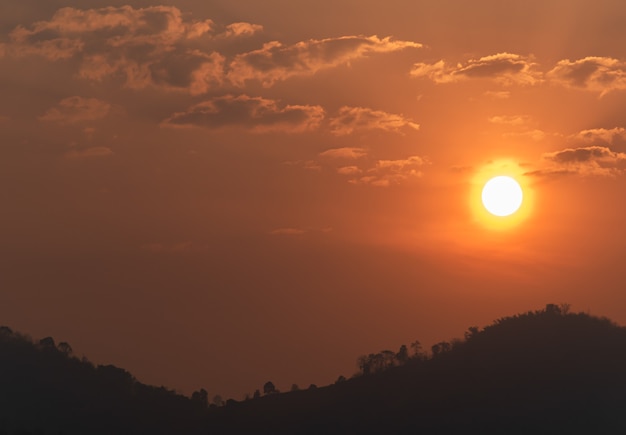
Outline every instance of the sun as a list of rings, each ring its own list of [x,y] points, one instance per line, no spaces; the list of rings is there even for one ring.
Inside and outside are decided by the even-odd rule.
[[[527,176],[528,167],[511,158],[498,158],[478,167],[469,180],[470,184],[468,202],[473,218],[473,222],[488,230],[500,231],[519,230],[521,224],[529,221],[535,208],[536,197],[535,186],[532,179]]]
[[[518,211],[522,204],[524,195],[520,184],[512,177],[500,175],[492,178],[487,181],[483,187],[481,197],[484,208],[494,216],[503,217],[509,216]]]

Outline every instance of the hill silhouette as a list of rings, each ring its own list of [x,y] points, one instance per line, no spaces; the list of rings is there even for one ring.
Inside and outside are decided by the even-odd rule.
[[[483,329],[469,328],[463,339],[435,344],[428,355],[420,351],[417,342],[411,355],[405,345],[397,352],[384,351],[359,358],[360,375],[324,387],[278,393],[270,381],[264,387],[264,396],[240,402],[230,400],[223,406],[207,406],[206,392],[197,392],[190,398],[139,383],[127,372],[113,366],[96,366],[71,356],[71,349],[64,343],[55,346],[51,338],[35,343],[5,328],[0,330],[0,433],[109,434],[133,433],[142,434],[440,434],[603,434],[626,433],[626,330],[607,319],[569,311],[567,306],[547,305],[545,309],[499,319]]]

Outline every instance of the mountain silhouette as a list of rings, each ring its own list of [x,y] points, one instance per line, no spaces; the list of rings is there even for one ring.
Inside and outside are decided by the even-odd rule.
[[[385,351],[358,358],[360,374],[350,379],[340,377],[336,383],[325,387],[301,389],[294,385],[289,392],[279,393],[270,381],[249,400],[238,402],[232,400],[209,406],[204,389],[188,398],[168,390],[138,383],[128,372],[113,366],[97,366],[72,356],[70,346],[47,338],[35,343],[7,328],[0,329],[0,434],[247,434],[609,434],[626,433],[626,329],[608,320],[583,313],[570,313],[568,307],[549,304],[545,309],[499,319],[483,329],[469,328],[464,338],[435,344],[427,356],[415,343],[412,355],[404,345],[398,352]]]

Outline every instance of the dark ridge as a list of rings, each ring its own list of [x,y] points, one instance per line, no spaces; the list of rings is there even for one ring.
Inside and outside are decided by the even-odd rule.
[[[51,336],[36,342],[6,327],[0,327],[0,435],[15,434],[23,435],[34,434],[171,434],[175,433],[204,434],[206,425],[202,420],[206,415],[206,408],[199,400],[193,400],[162,387],[155,387],[140,383],[128,372],[112,365],[94,365],[84,358],[73,357],[71,347],[66,342],[56,345]]]
[[[417,349],[410,355],[405,345],[397,352],[385,351],[358,358],[361,374],[350,379],[340,377],[334,385],[301,389],[294,385],[290,392],[279,393],[270,381],[249,400],[238,402],[229,400],[219,406],[208,406],[206,391],[202,390],[187,398],[168,390],[139,383],[125,370],[112,366],[95,366],[87,361],[73,357],[69,345],[47,338],[36,343],[5,328],[0,328],[0,434],[360,434],[605,434],[626,433],[626,330],[607,319],[569,311],[567,306],[547,305],[545,309],[500,319],[483,329],[469,328],[463,339],[435,344],[429,356]]]

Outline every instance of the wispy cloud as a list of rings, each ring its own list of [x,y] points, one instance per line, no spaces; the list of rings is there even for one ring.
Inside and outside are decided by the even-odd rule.
[[[396,41],[389,37],[381,38],[374,36],[342,36],[342,37],[322,39],[318,40],[314,39],[303,41],[290,45],[285,45],[277,41],[268,42],[260,49],[237,55],[230,65],[228,77],[232,83],[241,86],[248,80],[255,80],[261,82],[266,88],[279,81],[285,80],[291,77],[311,75],[321,70],[338,66],[374,53],[381,53],[392,52],[408,48],[419,48],[421,44],[409,41]]]
[[[402,115],[394,114],[362,107],[349,107],[345,106],[340,109],[338,114],[330,120],[330,127],[333,134],[338,135],[347,135],[359,130],[372,130],[376,129],[386,131],[397,132],[404,128],[415,130],[419,130],[419,124],[416,123]]]
[[[62,100],[54,107],[47,110],[46,113],[38,119],[49,122],[55,122],[63,124],[71,124],[83,121],[92,121],[104,118],[109,114],[111,108],[110,104],[101,100],[93,98],[86,98],[78,96],[73,96]]]
[[[424,165],[429,164],[428,160],[422,157],[414,155],[410,156],[405,159],[387,160],[378,160],[374,167],[364,170],[362,176],[353,178],[348,181],[352,184],[367,184],[380,187],[387,187],[395,184],[399,184],[404,181],[411,178],[420,178],[423,174],[422,169]],[[347,170],[342,174],[349,175],[360,173],[360,169],[352,166],[350,171]]]
[[[257,24],[253,24],[246,22],[236,22],[226,26],[226,31],[219,36],[228,37],[233,37],[250,36],[262,31],[263,31],[263,26]]]
[[[349,159],[355,159],[363,157],[367,155],[367,151],[365,149],[357,147],[344,147],[340,148],[335,148],[329,149],[320,153],[319,156],[324,157],[336,158]]]
[[[344,166],[337,168],[337,173],[343,175],[353,175],[357,174],[362,173],[362,171],[359,167],[355,166]]]
[[[176,113],[164,121],[161,125],[173,127],[202,127],[212,129],[227,127],[244,127],[254,132],[267,132],[274,131],[291,133],[308,131],[317,128],[324,117],[324,110],[321,106],[291,105],[280,106],[277,101],[258,97],[225,95],[218,97],[193,105],[185,111]]]
[[[494,80],[507,85],[517,84],[532,85],[541,81],[541,74],[534,69],[536,65],[531,58],[516,54],[506,53],[499,53],[475,59],[471,59],[464,64],[448,65],[442,60],[433,64],[421,63],[416,63],[410,72],[411,76],[418,78],[427,78],[437,83],[448,83],[463,80],[481,78]]]
[[[111,156],[115,153],[108,147],[104,146],[96,146],[94,147],[85,148],[79,149],[73,149],[69,151],[65,154],[65,158],[74,160],[81,159],[87,159],[107,157]]]
[[[525,115],[498,115],[496,116],[492,116],[487,119],[490,123],[503,125],[516,126],[521,126],[527,124],[529,120],[529,117]]]

